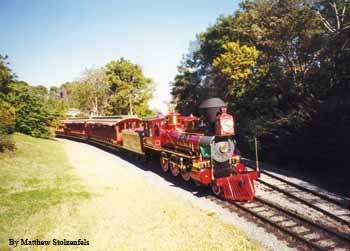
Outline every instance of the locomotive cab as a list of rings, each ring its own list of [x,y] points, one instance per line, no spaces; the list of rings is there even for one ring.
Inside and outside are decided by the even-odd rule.
[[[143,141],[145,145],[147,145],[152,148],[159,149],[161,146],[161,139],[160,141],[161,134],[161,128],[164,118],[163,118],[156,117],[156,118],[143,119],[144,131],[144,136]]]

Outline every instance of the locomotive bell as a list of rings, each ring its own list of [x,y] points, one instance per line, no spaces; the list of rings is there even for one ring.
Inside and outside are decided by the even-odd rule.
[[[226,107],[225,103],[219,98],[210,98],[204,101],[203,101],[199,107],[201,109],[204,111],[207,119],[210,123],[215,123],[216,117],[221,107]]]

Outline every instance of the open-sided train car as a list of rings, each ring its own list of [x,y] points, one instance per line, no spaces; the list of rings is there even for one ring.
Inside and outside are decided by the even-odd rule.
[[[104,143],[112,146],[121,147],[123,146],[123,137],[122,132],[126,129],[136,129],[141,127],[141,121],[138,117],[122,116],[115,116],[110,118],[106,117],[89,119],[86,123],[87,124],[86,129],[89,140],[94,141],[100,143]]]
[[[240,161],[240,157],[236,149],[234,122],[233,117],[227,113],[226,107],[216,99],[211,99],[201,107],[207,111],[207,117],[206,121],[194,116],[182,116],[174,111],[165,116],[143,119],[127,116],[102,117],[101,118],[62,120],[62,127],[57,129],[57,135],[78,138],[118,148],[122,148],[140,155],[155,155],[159,156],[161,168],[165,172],[170,171],[173,176],[180,176],[186,181],[193,180],[198,184],[211,187],[214,194],[223,195],[226,199],[247,201],[253,199],[255,194],[254,181],[259,175],[259,170],[250,171]]]
[[[66,120],[62,120],[60,126],[56,128],[56,135],[60,137],[74,138],[93,142],[107,145],[115,147],[124,147],[123,138],[123,131],[134,130],[142,130],[142,121],[138,118],[133,116],[129,116],[124,116],[97,117],[89,118],[75,118]],[[128,148],[128,143],[126,143],[126,148]]]
[[[71,119],[63,120],[61,121],[61,125],[56,128],[56,135],[58,136],[71,138],[82,139],[86,139],[87,137],[86,122],[87,122],[85,118],[77,118],[75,119]]]

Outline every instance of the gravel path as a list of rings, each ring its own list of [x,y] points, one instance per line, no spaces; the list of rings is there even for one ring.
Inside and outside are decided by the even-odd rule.
[[[206,199],[199,197],[194,194],[174,185],[154,172],[142,169],[122,159],[115,155],[86,144],[60,139],[64,146],[77,175],[85,181],[89,190],[96,195],[93,199],[86,203],[81,205],[76,221],[70,222],[70,226],[86,224],[86,231],[83,231],[84,237],[89,239],[94,250],[246,250],[297,250],[287,246],[285,242],[277,239],[273,234],[267,233],[264,229],[253,224]]]

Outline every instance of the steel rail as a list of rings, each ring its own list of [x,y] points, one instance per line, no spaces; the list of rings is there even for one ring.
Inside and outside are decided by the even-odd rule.
[[[339,201],[335,199],[331,198],[326,195],[322,194],[310,189],[304,187],[295,183],[294,183],[282,178],[263,170],[259,171],[263,174],[268,176],[285,183],[298,189],[309,193],[319,197],[327,201],[337,205],[343,208],[344,209],[349,209]]]
[[[312,242],[306,238],[280,225],[275,222],[271,221],[269,218],[251,210],[248,208],[236,202],[232,202],[229,204],[232,204],[242,210],[249,213],[255,217],[268,224],[287,234],[300,241],[313,248],[320,251],[324,251],[329,250],[329,249],[316,244]]]
[[[344,209],[349,209],[345,204],[338,200],[332,198],[324,194],[320,193],[317,192],[308,188],[302,186],[295,183],[282,178],[265,170],[260,170],[260,174],[261,173],[275,179],[285,183],[298,189],[309,193],[319,197],[329,202],[337,205]],[[243,158],[243,162],[245,162],[248,166],[251,165],[255,165],[252,160],[244,159]]]
[[[290,197],[297,201],[298,201],[316,210],[333,219],[342,223],[343,224],[348,226],[349,228],[350,226],[350,222],[347,221],[329,212],[301,198],[300,198],[289,192],[274,185],[267,183],[267,182],[260,179],[257,180],[257,181],[273,189]]]
[[[259,201],[260,203],[265,204],[293,217],[308,224],[320,229],[325,232],[326,232],[331,235],[333,235],[340,239],[341,239],[350,243],[350,236],[344,235],[330,228],[328,228],[315,222],[310,219],[295,212],[293,212],[284,208],[283,208],[277,204],[267,200],[263,199],[260,197],[255,197],[255,200]]]
[[[248,207],[244,206],[249,204],[231,201],[224,201],[220,198],[210,195],[209,198],[213,200],[217,203],[231,210],[232,205],[237,207],[242,210],[250,214],[264,222],[287,234],[317,250],[329,250],[331,247],[323,247],[319,245],[314,243],[312,239],[308,239],[303,236],[314,232],[314,228],[321,232],[323,239],[322,237],[318,239],[319,241],[327,239],[338,238],[338,240],[343,242],[334,244],[338,247],[344,246],[345,242],[350,243],[350,237],[339,233],[331,229],[314,222],[310,219],[296,213],[283,208],[277,204],[266,200],[259,197],[255,197],[255,199],[258,203],[252,207]],[[287,220],[277,221],[270,220],[269,216],[264,216],[259,213],[262,212],[266,212],[266,210],[262,211],[254,211],[254,209],[265,208],[272,208],[278,212],[282,212],[282,215],[286,215],[288,216]],[[290,221],[291,220],[297,224],[291,227],[303,226],[307,228],[307,230],[300,233],[294,232],[288,229],[288,226],[284,227],[278,223]]]

